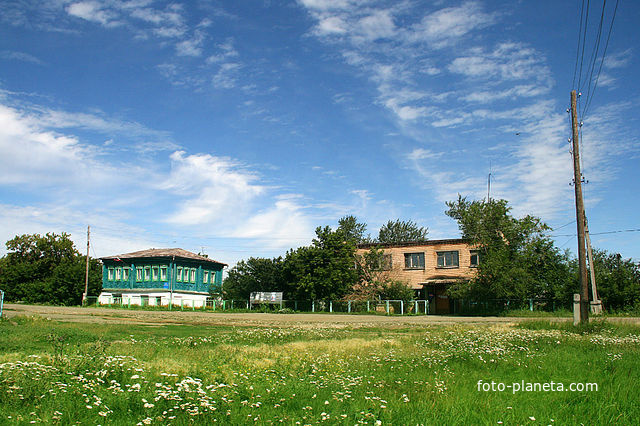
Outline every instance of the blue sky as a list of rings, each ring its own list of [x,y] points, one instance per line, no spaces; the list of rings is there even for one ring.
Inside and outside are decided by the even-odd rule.
[[[571,157],[569,152],[570,122],[567,110],[571,88],[588,88],[587,71],[602,5],[592,1],[582,74],[574,79],[581,1],[404,1],[392,2],[343,0],[166,2],[146,0],[36,1],[0,1],[0,240],[24,233],[69,232],[82,252],[86,244],[86,224],[92,225],[93,257],[155,247],[182,247],[231,264],[250,256],[275,256],[310,242],[317,225],[336,225],[338,218],[351,213],[366,223],[372,236],[388,219],[412,220],[430,229],[430,238],[459,237],[456,223],[444,215],[445,203],[461,194],[475,200],[486,197],[488,172],[493,172],[492,197],[508,199],[516,216],[535,214],[551,225],[559,248],[576,250]],[[640,141],[637,108],[640,4],[623,0],[620,4],[593,100],[584,117],[582,148],[586,206],[594,246],[640,260],[640,232],[616,232],[639,228]],[[594,57],[599,65],[614,2],[609,2],[600,52]]]

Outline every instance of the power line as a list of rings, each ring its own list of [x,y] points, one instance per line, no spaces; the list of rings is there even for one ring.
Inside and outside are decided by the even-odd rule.
[[[581,92],[582,73],[584,54],[586,42],[586,38],[588,23],[588,19],[590,4],[590,0],[587,0],[586,16],[584,22],[583,30],[581,48],[582,46],[581,55],[579,72],[578,87],[578,92]],[[583,9],[584,7],[584,1],[583,3]],[[581,22],[582,24],[582,19]]]
[[[593,79],[593,73],[595,68],[595,64],[597,60],[601,38],[605,12],[606,6],[606,0],[603,0],[603,5],[602,9],[596,37],[595,42],[588,65],[589,73],[589,80],[587,84],[587,96],[585,101],[585,105],[588,100],[590,96],[591,92],[591,87]]]
[[[614,23],[617,11],[619,0],[616,0],[616,5],[615,5],[609,29],[605,46],[596,78],[591,96],[587,96],[587,100],[585,103],[585,109],[583,112],[583,120],[587,113],[597,86],[603,65],[606,55]]]
[[[616,230],[612,231],[594,232],[593,232],[588,233],[593,236],[594,235],[604,235],[608,234],[625,233],[636,232],[640,232],[640,228],[635,228],[637,229]],[[548,237],[553,237],[551,238],[560,237],[574,237],[577,235],[575,234],[557,234],[555,235],[548,235]]]
[[[583,23],[584,7],[584,0],[582,0],[582,6],[580,9],[580,24],[578,34],[578,41],[576,51],[576,61],[574,67],[573,79],[572,83],[572,87],[575,87],[575,83],[578,66],[579,59],[580,55],[580,51],[582,32]]]

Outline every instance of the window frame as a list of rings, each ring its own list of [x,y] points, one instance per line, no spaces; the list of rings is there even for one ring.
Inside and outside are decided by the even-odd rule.
[[[145,266],[144,269],[144,281],[146,282],[151,281],[151,267],[149,266]]]
[[[177,267],[176,270],[176,281],[178,282],[182,282],[183,280],[183,267]]]
[[[470,268],[476,268],[479,266],[480,262],[480,251],[478,250],[470,250]],[[476,262],[474,264],[473,261],[474,256],[476,258]]]
[[[168,267],[165,265],[161,266],[160,267],[160,273],[159,277],[161,281],[166,281],[168,276]]]
[[[115,281],[121,281],[122,279],[122,268],[120,267],[116,267],[115,270],[115,277],[114,275]]]
[[[195,283],[196,281],[196,270],[195,268],[191,268],[190,271],[190,278],[189,282],[191,283]]]
[[[158,281],[159,279],[159,267],[157,266],[152,266],[151,269],[151,280],[154,281]]]
[[[122,280],[128,282],[130,277],[130,267],[123,267],[122,270]]]
[[[139,266],[137,267],[136,268],[136,282],[142,282],[143,280],[143,267]]]
[[[437,251],[436,254],[437,259],[436,260],[436,267],[439,269],[452,269],[459,268],[459,250],[448,250],[444,251]],[[451,264],[447,264],[447,255],[451,255],[455,253],[455,261]],[[442,265],[440,260],[442,259]],[[453,261],[453,257],[451,260]]]
[[[114,281],[115,272],[115,268],[111,267],[107,268],[107,273],[108,281]]]
[[[203,284],[207,284],[209,283],[210,271],[206,270],[204,271],[203,272]]]
[[[405,261],[405,270],[425,270],[425,252],[408,252],[404,253]],[[416,266],[413,261],[409,261],[415,256],[419,256],[416,258],[419,260]]]

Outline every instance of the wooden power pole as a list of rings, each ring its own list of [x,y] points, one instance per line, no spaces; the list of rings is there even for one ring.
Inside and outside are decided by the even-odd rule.
[[[578,254],[581,290],[580,293],[580,322],[585,323],[589,322],[589,312],[590,308],[589,297],[589,285],[587,277],[585,241],[585,213],[581,187],[582,177],[580,169],[579,148],[579,138],[577,110],[577,95],[575,89],[571,93],[571,110],[572,132],[572,144],[574,171],[574,182],[576,209],[577,232],[578,246]]]
[[[88,291],[89,271],[89,261],[90,239],[90,226],[88,226],[87,229],[87,248],[86,261],[85,282],[85,289],[83,295],[83,305],[86,300],[88,295]]]

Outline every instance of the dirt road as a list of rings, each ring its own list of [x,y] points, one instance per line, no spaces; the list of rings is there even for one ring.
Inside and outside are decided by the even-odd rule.
[[[130,324],[132,323],[150,325],[169,324],[257,326],[267,326],[285,327],[289,325],[307,326],[342,327],[376,326],[387,327],[400,327],[416,325],[467,323],[472,324],[515,323],[533,318],[496,317],[420,316],[396,316],[329,314],[312,314],[228,313],[193,311],[152,311],[88,307],[65,307],[13,304],[4,304],[3,316],[10,318],[19,315],[36,315],[57,321],[93,323]],[[554,318],[553,321],[568,321],[570,318]]]

